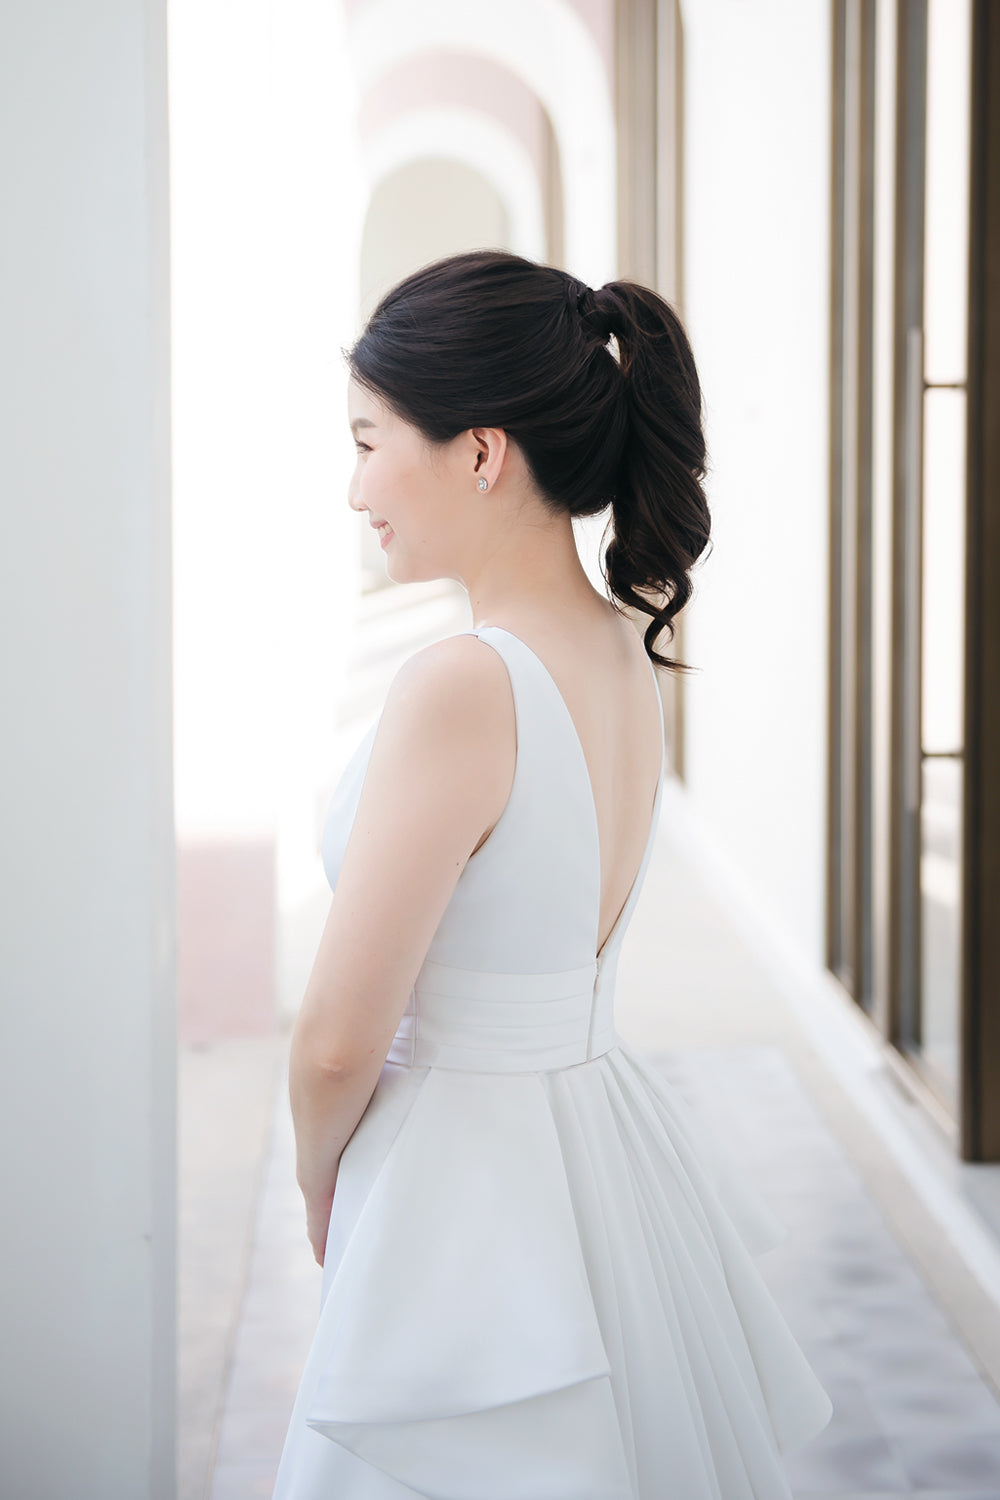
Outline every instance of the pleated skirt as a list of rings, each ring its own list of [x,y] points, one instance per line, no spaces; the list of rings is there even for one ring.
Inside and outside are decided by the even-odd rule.
[[[759,1500],[792,1500],[781,1455],[814,1437],[831,1419],[832,1403],[790,1331],[754,1260],[786,1235],[759,1195],[731,1167],[719,1142],[668,1082],[621,1041],[593,1061],[553,1071],[502,1075],[389,1064],[342,1159],[326,1252],[318,1325],[289,1425],[273,1500]]]

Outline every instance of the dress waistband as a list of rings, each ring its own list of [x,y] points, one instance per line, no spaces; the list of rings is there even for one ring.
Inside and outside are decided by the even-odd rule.
[[[617,1044],[609,995],[604,1001],[599,964],[594,962],[573,970],[545,973],[498,973],[464,969],[428,960],[423,965],[386,1060],[413,1067],[430,1066],[466,1071],[505,1073],[543,1071],[574,1065],[602,1055]]]

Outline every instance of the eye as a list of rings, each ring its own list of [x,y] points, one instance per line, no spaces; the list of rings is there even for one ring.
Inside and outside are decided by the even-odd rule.
[[[372,451],[371,447],[359,440],[355,440],[355,444],[357,451],[366,453]]]

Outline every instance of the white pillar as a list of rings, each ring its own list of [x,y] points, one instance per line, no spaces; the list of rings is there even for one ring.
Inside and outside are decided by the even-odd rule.
[[[0,669],[4,722],[0,753],[3,842],[0,1038],[0,1199],[3,1205],[0,1407],[0,1490],[18,1500],[166,1500],[174,1494],[175,1095],[173,857],[170,763],[168,253],[165,5],[159,0],[90,0],[84,7],[36,0],[0,9],[0,477],[4,522],[0,559]]]

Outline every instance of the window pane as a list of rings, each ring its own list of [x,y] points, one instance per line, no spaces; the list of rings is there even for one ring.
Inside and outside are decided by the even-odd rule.
[[[963,748],[963,705],[965,589],[965,448],[966,396],[962,390],[927,390],[924,401],[924,486],[922,556],[922,748],[927,752],[954,751]]]
[[[968,256],[971,0],[930,0],[928,11],[925,228],[925,377],[930,383],[964,381],[966,374],[967,281]]]
[[[961,761],[944,759],[924,761],[923,782],[920,883],[921,893],[921,1049],[924,1057],[937,1075],[954,1108],[958,1097],[961,929],[961,827],[963,767]]]

